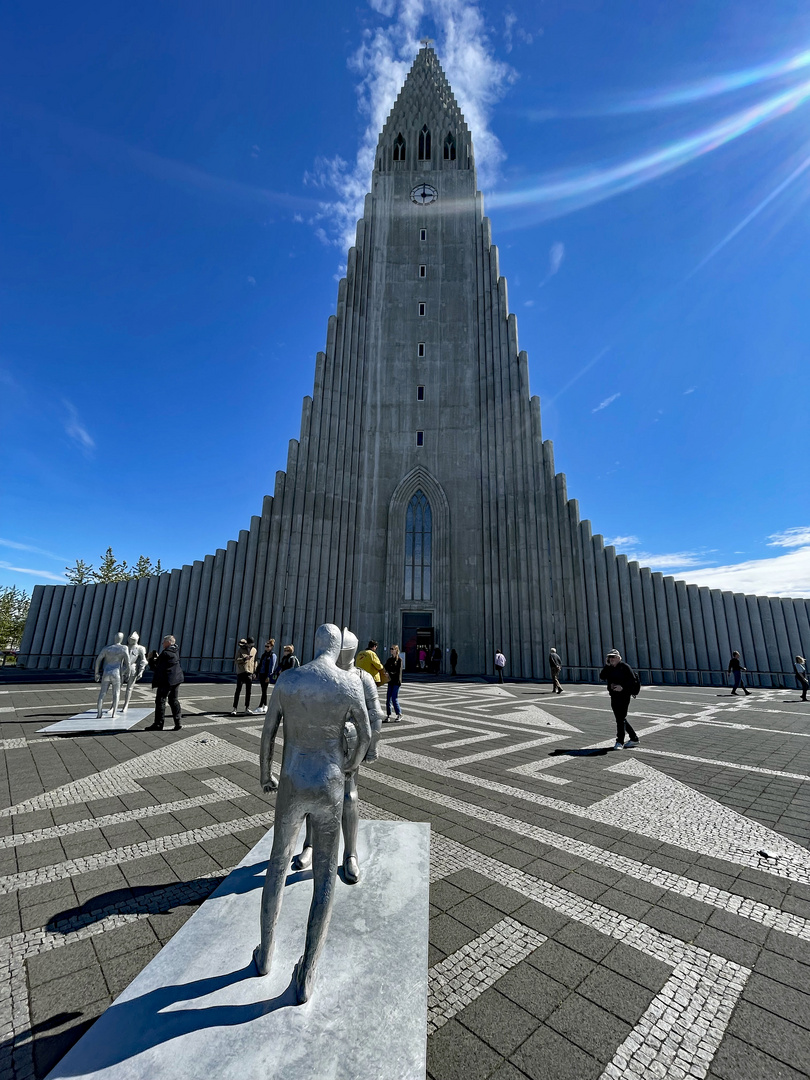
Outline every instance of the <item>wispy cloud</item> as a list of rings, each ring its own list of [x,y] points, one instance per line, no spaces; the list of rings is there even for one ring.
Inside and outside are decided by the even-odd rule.
[[[761,595],[793,597],[810,597],[810,544],[778,556],[686,572],[676,575],[690,583],[742,593]]]
[[[592,409],[592,413],[595,413],[608,407],[622,395],[619,391],[605,399],[596,407]]]
[[[551,405],[556,401],[569,389],[585,374],[597,364],[610,350],[610,345],[604,347],[589,361],[555,394],[547,400],[546,404]]]
[[[630,560],[639,562],[643,566],[656,570],[674,572],[692,567],[703,567],[708,562],[706,551],[683,551],[658,554],[647,552],[640,548],[640,539],[633,535],[625,535],[605,539],[605,544],[613,546],[626,555]]]
[[[549,262],[548,269],[545,276],[538,287],[542,288],[559,271],[563,262],[565,254],[565,247],[563,243],[558,241],[552,244],[549,253]]]
[[[640,540],[635,536],[632,535],[622,536],[611,537],[613,538],[605,538],[605,545],[623,548],[636,547]]]
[[[31,568],[26,568],[14,566],[4,561],[0,561],[0,569],[8,572],[28,575],[61,584],[66,584],[66,579],[63,575],[59,575],[43,570]]]
[[[788,547],[792,548],[797,547],[810,546],[810,526],[796,526],[781,532],[768,535],[768,546]]]
[[[510,67],[494,58],[484,19],[477,5],[469,0],[369,0],[371,8],[390,23],[365,31],[362,42],[348,63],[359,78],[357,89],[359,110],[367,122],[356,156],[351,163],[339,156],[318,159],[306,179],[311,185],[336,190],[338,199],[323,202],[314,222],[324,238],[344,249],[354,243],[356,222],[362,214],[364,196],[368,189],[378,138],[388,114],[419,49],[419,40],[429,28],[436,37],[435,48],[474,138],[480,187],[492,185],[504,156],[500,142],[488,127],[491,110],[515,75]]]
[[[80,418],[77,409],[70,401],[63,399],[63,404],[67,410],[68,416],[64,423],[64,429],[67,435],[77,443],[86,456],[90,456],[95,448],[95,443]]]
[[[697,387],[693,386],[687,389],[683,392],[684,396],[689,395],[695,392],[696,388]]]
[[[40,555],[51,558],[60,562],[67,562],[66,558],[35,546],[10,540],[4,538],[0,538],[0,546]]]

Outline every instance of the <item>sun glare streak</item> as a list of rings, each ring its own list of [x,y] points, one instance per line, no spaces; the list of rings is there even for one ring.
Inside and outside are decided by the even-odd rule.
[[[810,79],[793,89],[776,94],[763,102],[740,111],[703,130],[637,157],[606,168],[590,167],[561,171],[531,187],[511,192],[497,192],[489,196],[489,204],[497,208],[546,207],[547,217],[554,217],[604,200],[633,189],[670,172],[805,104],[810,98]]]
[[[620,114],[642,112],[692,103],[790,75],[810,66],[810,50],[805,50],[792,56],[722,75],[715,76],[621,100],[612,105],[608,104],[600,113],[605,114]]]
[[[696,274],[730,242],[775,199],[810,167],[810,157],[807,157],[789,176],[780,183],[717,244],[712,248],[687,276],[686,281]]]

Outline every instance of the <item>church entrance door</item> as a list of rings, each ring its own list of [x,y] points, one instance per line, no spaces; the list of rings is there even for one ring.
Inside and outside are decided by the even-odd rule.
[[[428,659],[434,644],[433,612],[422,612],[408,611],[402,613],[402,646],[405,656],[405,671],[414,672],[421,670],[427,670],[427,662],[424,669],[420,667],[419,658],[420,652],[424,651]]]

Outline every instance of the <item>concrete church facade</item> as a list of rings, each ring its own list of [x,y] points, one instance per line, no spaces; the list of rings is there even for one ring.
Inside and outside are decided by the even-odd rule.
[[[593,681],[609,648],[618,648],[646,681],[694,682],[725,667],[732,649],[740,649],[750,670],[791,673],[793,655],[810,651],[810,600],[746,596],[690,585],[639,566],[595,536],[566,489],[565,475],[555,472],[552,443],[542,440],[539,398],[530,396],[527,354],[519,350],[516,317],[508,311],[507,289],[477,186],[471,135],[433,49],[420,50],[380,136],[370,190],[327,332],[326,350],[317,356],[313,396],[304,400],[300,437],[290,443],[287,466],[248,529],[213,555],[158,577],[105,585],[36,587],[20,654],[29,668],[85,668],[117,630],[137,630],[151,649],[166,632],[176,634],[186,671],[230,672],[237,639],[247,634],[295,643],[302,660],[310,659],[315,628],[324,621],[350,626],[360,638],[405,644],[412,663],[417,642],[457,650],[462,673],[492,673],[495,649],[503,647],[512,677],[546,678],[548,648],[556,645],[570,678]]]

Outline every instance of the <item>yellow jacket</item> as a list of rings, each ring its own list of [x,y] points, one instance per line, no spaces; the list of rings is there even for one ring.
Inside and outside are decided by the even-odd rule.
[[[384,669],[383,665],[381,661],[374,650],[364,650],[355,658],[355,666],[369,673],[373,678],[376,684],[381,684],[381,673]]]

